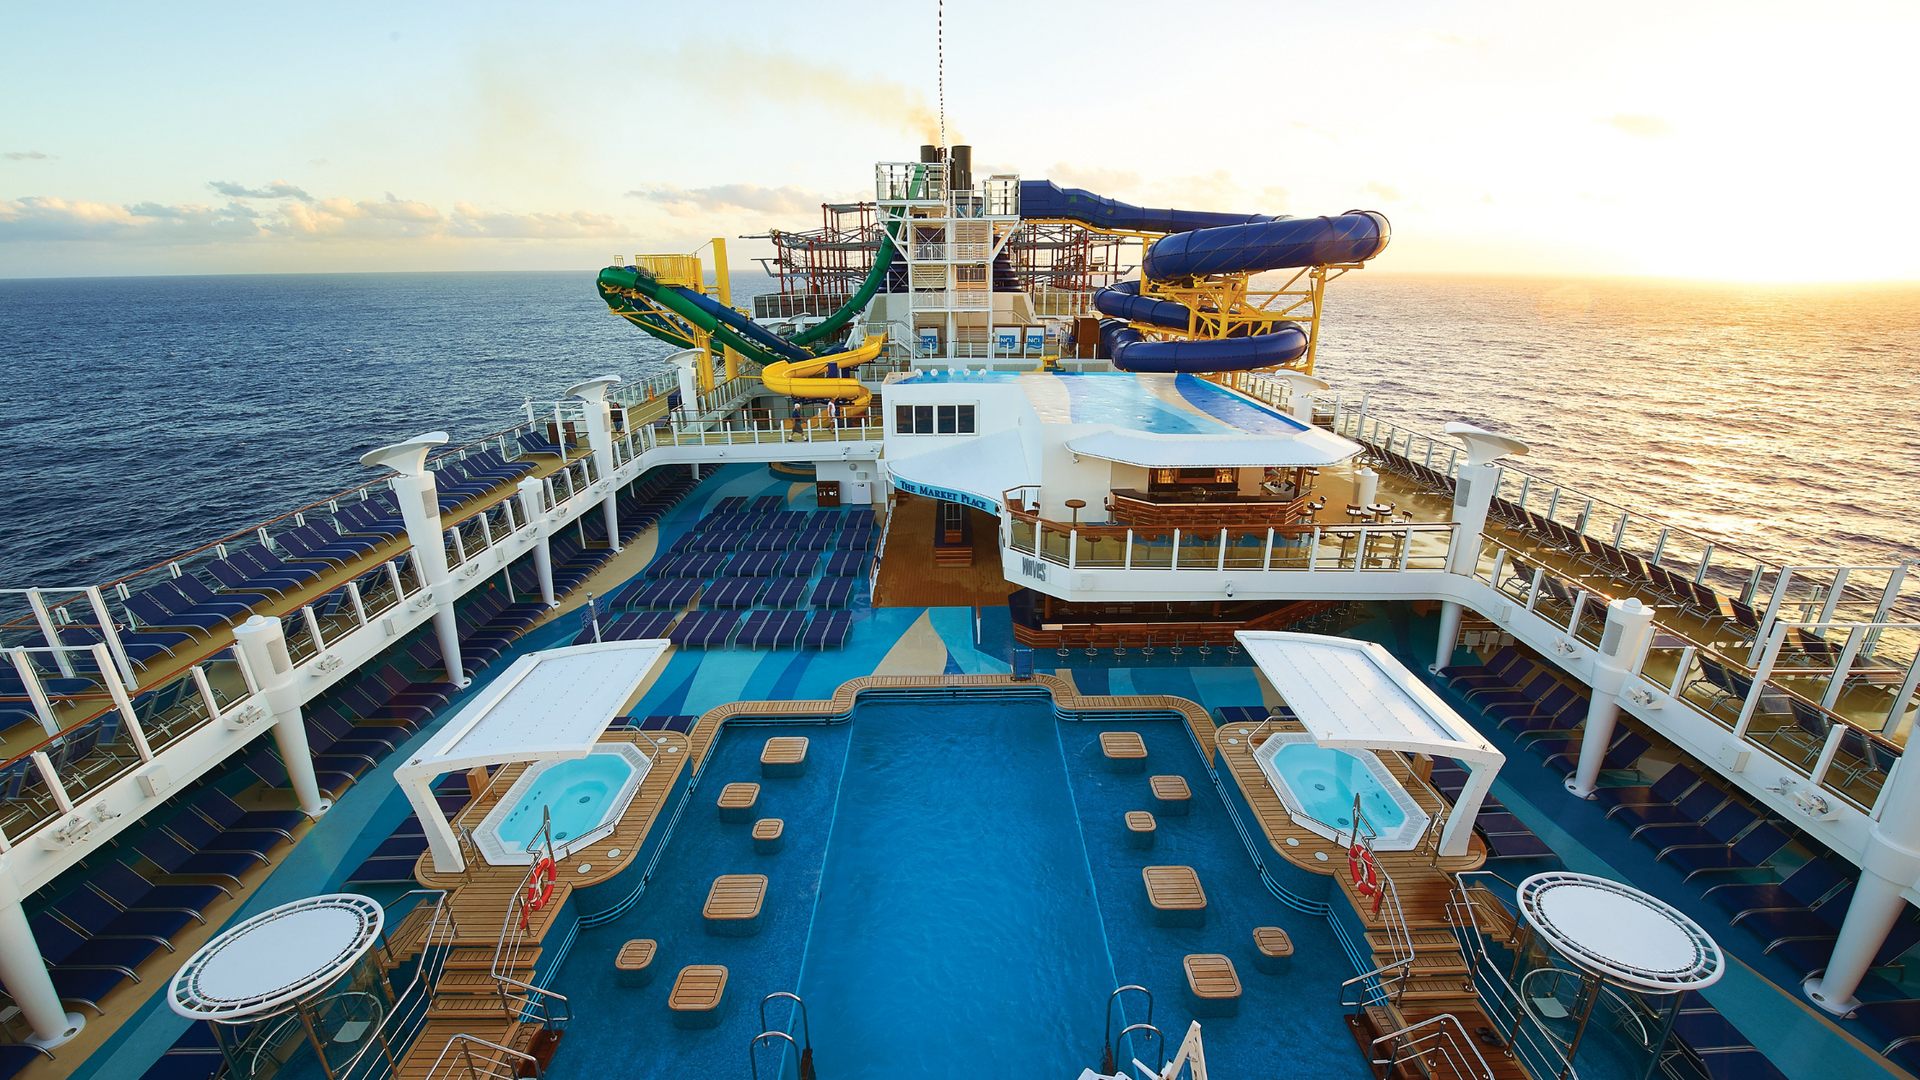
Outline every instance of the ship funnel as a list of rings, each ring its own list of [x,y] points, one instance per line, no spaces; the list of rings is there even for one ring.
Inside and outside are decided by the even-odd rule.
[[[949,151],[948,185],[950,190],[971,190],[973,186],[971,180],[971,145],[953,145]]]
[[[360,459],[361,465],[377,468],[384,467],[406,476],[419,476],[426,473],[425,463],[427,455],[436,447],[443,445],[450,439],[446,431],[434,431],[407,441],[379,448],[364,454]]]

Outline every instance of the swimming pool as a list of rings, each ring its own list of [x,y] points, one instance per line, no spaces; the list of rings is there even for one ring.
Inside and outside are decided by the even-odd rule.
[[[1345,750],[1318,746],[1310,735],[1302,732],[1282,732],[1271,735],[1254,752],[1255,759],[1297,823],[1328,840],[1343,841],[1348,838],[1356,796],[1367,823],[1376,831],[1373,849],[1385,851],[1411,850],[1417,847],[1430,819],[1373,752],[1361,749]]]
[[[583,758],[535,763],[524,772],[482,822],[474,837],[488,863],[495,865],[528,865],[536,857],[526,850],[541,828],[543,807],[550,818],[555,856],[562,857],[610,833],[649,770],[650,761],[634,743],[599,743]]]

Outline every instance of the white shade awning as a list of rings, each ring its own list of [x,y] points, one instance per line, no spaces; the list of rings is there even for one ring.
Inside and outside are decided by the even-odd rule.
[[[1076,454],[1136,466],[1153,468],[1298,467],[1323,467],[1345,461],[1361,452],[1361,445],[1338,435],[1315,428],[1289,436],[1248,434],[1222,435],[1173,435],[1118,429],[1092,433],[1067,441],[1067,449]]]
[[[946,443],[934,449],[904,457],[887,457],[883,463],[895,487],[911,494],[952,501],[994,514],[1000,510],[1002,494],[1012,488],[1031,485],[1036,482],[1019,432],[1011,430]]]
[[[1443,854],[1465,854],[1474,818],[1504,755],[1382,646],[1362,640],[1289,632],[1239,631],[1234,636],[1319,746],[1394,750],[1458,759],[1470,769],[1470,779],[1457,800],[1442,842]]]

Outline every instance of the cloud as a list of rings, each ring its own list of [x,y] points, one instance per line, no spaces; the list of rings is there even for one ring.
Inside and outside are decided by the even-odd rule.
[[[700,87],[710,98],[735,101],[750,96],[781,104],[825,106],[834,121],[863,120],[934,143],[940,142],[940,118],[923,91],[882,77],[853,74],[843,66],[814,63],[789,53],[694,44],[658,60],[681,85]],[[953,116],[947,117],[946,138],[950,144],[965,142]]]
[[[613,216],[584,211],[565,213],[527,213],[519,214],[482,211],[471,203],[455,203],[449,235],[473,238],[526,239],[576,239],[632,235],[626,226]]]
[[[277,179],[262,188],[248,188],[236,182],[224,181],[209,181],[208,187],[220,194],[236,199],[295,199],[307,202],[313,201],[313,197],[299,187]]]
[[[7,160],[13,161],[36,160],[49,160],[51,155],[35,150],[19,151],[7,152],[0,156]]]
[[[248,208],[236,204],[221,208],[195,204],[167,206],[150,202],[118,206],[87,201],[35,196],[14,200],[0,200],[0,241],[110,241],[122,243],[203,243],[257,238],[261,231]]]
[[[265,211],[234,199],[223,206],[145,202],[121,205],[39,196],[0,201],[0,242],[53,241],[105,241],[133,245],[188,245],[222,243],[317,243],[340,241],[565,240],[629,235],[627,227],[613,216],[581,210],[566,212],[513,212],[484,210],[470,203],[457,202],[449,215],[430,204],[387,194],[382,199],[290,198]]]
[[[671,184],[656,184],[626,192],[626,197],[637,198],[665,205],[671,215],[684,217],[702,213],[747,211],[756,213],[788,215],[817,212],[822,204],[841,201],[827,195],[792,186],[769,188],[749,183],[734,183],[687,190]]]
[[[1615,114],[1597,121],[1628,135],[1649,140],[1669,137],[1677,130],[1673,124],[1661,117],[1643,114]]]
[[[1368,194],[1373,195],[1390,202],[1404,201],[1404,195],[1395,185],[1377,182],[1369,182],[1365,189]]]

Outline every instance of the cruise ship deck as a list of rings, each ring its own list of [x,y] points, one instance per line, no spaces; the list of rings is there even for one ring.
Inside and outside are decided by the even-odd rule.
[[[1648,510],[1612,505],[1527,468],[1523,442],[1463,423],[1431,436],[1309,373],[1323,287],[1385,245],[1378,214],[1301,221],[1326,236],[1282,314],[1217,302],[1247,285],[1192,275],[1160,292],[986,288],[1022,225],[1074,230],[1078,194],[1002,176],[944,188],[944,162],[880,164],[876,203],[920,231],[901,246],[904,280],[935,267],[954,288],[878,291],[890,271],[876,256],[847,350],[812,356],[705,292],[698,258],[650,255],[600,272],[609,307],[662,340],[694,342],[648,379],[588,378],[464,446],[437,431],[362,456],[375,480],[113,581],[4,589],[8,678],[0,688],[0,1074],[42,1078],[433,1080],[658,1075],[1197,1077],[1271,1073],[1334,1077],[1866,1078],[1920,1070],[1920,990],[1904,959],[1920,939],[1920,775],[1899,769],[1920,689],[1920,587],[1907,566],[1807,566],[1750,556]],[[1087,245],[1226,226],[1099,201],[1151,219]],[[761,318],[799,339],[812,295],[782,292]],[[1138,315],[1090,327],[1093,301]],[[1147,302],[1191,312],[1176,331]]]

